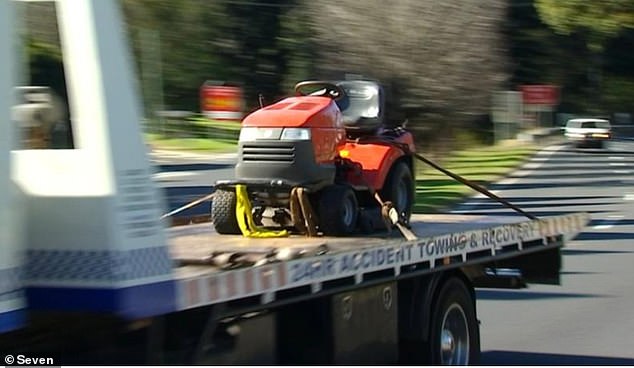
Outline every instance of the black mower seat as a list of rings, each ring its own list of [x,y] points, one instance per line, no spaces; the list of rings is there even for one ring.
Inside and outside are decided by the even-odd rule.
[[[346,96],[338,100],[337,103],[342,113],[345,127],[349,133],[355,133],[366,134],[376,132],[378,128],[382,125],[384,116],[383,108],[384,104],[384,97],[382,88],[377,83],[370,81],[342,81],[335,83],[339,86],[346,92]]]

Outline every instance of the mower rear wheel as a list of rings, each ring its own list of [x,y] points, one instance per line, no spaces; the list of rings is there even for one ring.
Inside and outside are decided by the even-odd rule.
[[[398,162],[392,168],[387,178],[384,186],[380,193],[384,201],[390,201],[401,215],[402,214],[408,224],[411,216],[414,199],[415,188],[414,183],[413,176],[409,167],[405,162]]]
[[[211,219],[216,231],[221,234],[242,234],[238,224],[236,216],[236,206],[237,200],[236,193],[232,191],[217,189],[214,194],[211,211]]]
[[[322,190],[319,200],[319,228],[325,235],[332,236],[338,236],[347,235],[353,233],[356,228],[359,209],[356,196],[352,188],[346,185],[331,185]]]

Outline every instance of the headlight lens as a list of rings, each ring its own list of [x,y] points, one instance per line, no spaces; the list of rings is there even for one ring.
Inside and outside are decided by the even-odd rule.
[[[242,141],[267,140],[276,140],[280,139],[280,135],[282,130],[281,128],[272,128],[250,127],[243,127],[240,132],[239,140]]]
[[[271,128],[249,127],[243,127],[240,132],[239,141],[271,140],[311,140],[311,132],[309,128]]]
[[[240,129],[239,141],[253,141],[257,139],[258,133],[258,128],[252,127],[244,127]]]
[[[309,128],[285,128],[282,132],[280,140],[311,140],[311,133]]]

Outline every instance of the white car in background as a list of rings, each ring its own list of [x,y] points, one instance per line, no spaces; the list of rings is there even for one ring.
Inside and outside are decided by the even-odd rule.
[[[576,118],[568,121],[564,129],[565,130],[564,134],[568,141],[578,147],[585,146],[594,146],[603,147],[605,142],[609,140],[612,136],[611,127],[609,120],[592,118]]]

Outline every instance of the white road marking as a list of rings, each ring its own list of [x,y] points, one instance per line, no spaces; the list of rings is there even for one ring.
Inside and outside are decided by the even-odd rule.
[[[182,172],[163,172],[154,174],[153,176],[155,180],[166,180],[175,179],[194,176],[199,174],[197,173],[184,171]]]
[[[532,170],[527,170],[521,169],[513,173],[513,176],[516,177],[521,177],[526,176],[532,173]]]
[[[633,171],[629,170],[613,170],[614,173],[621,174],[629,174]]]
[[[634,194],[628,193],[630,194],[626,194],[623,199],[626,201],[634,201]]]
[[[536,153],[535,157],[531,158],[528,162],[523,165],[517,170],[510,174],[514,177],[501,180],[496,184],[503,185],[510,185],[520,181],[521,178],[527,176],[531,174],[540,167],[548,160],[550,156],[556,153],[560,150],[564,148],[564,146],[550,146]],[[483,195],[479,195],[475,197],[483,197]],[[494,190],[493,194],[497,194]]]
[[[608,224],[604,225],[598,225],[593,227],[593,229],[598,230],[603,230],[608,229],[614,226],[612,225],[614,224]]]
[[[611,228],[617,223],[618,219],[621,219],[625,216],[621,215],[610,215],[608,216],[609,220],[600,220],[597,225],[593,226],[593,229],[600,230],[608,229]]]
[[[565,145],[555,145],[547,147],[536,153],[534,157],[515,171],[509,174],[516,177],[509,178],[496,182],[500,185],[510,185],[519,181],[523,176],[527,176],[534,172],[538,168],[542,166],[549,158],[552,155],[565,148]],[[476,202],[467,202],[460,205],[460,209],[449,211],[452,213],[460,213],[468,211],[467,207],[472,207],[480,204]],[[486,196],[480,193],[478,193],[471,197],[471,199],[486,198]],[[501,190],[494,190],[490,192],[499,196]]]
[[[621,156],[609,156],[609,159],[612,160],[622,160],[625,158]]]
[[[616,223],[619,220],[614,220],[616,219],[612,220],[601,220],[597,225],[593,226],[593,229],[600,230],[608,229],[613,227]]]
[[[515,183],[519,181],[521,179],[519,178],[511,178],[509,179],[505,179],[499,182],[498,184],[503,185],[510,185]],[[495,193],[495,191],[492,192]]]
[[[617,162],[610,162],[609,165],[612,166],[625,166],[626,164],[627,163]]]

